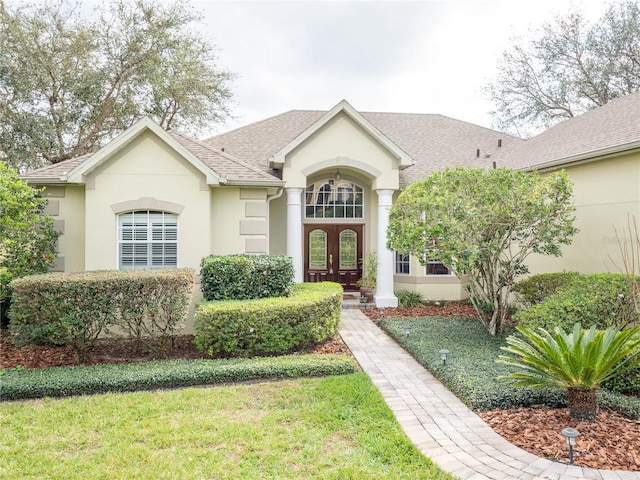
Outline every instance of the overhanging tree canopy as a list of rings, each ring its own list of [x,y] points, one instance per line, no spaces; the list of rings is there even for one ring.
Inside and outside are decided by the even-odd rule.
[[[70,0],[29,5],[18,3],[11,8],[0,1],[0,156],[4,161],[23,170],[91,153],[143,116],[149,115],[165,129],[178,126],[194,133],[229,116],[228,105],[231,95],[229,84],[233,74],[217,68],[214,47],[192,27],[200,17],[183,1],[169,4],[147,0],[113,0],[100,6],[94,16]]]
[[[508,297],[517,276],[528,272],[525,260],[532,253],[561,256],[561,245],[570,243],[572,235],[578,231],[573,225],[572,185],[564,171],[546,176],[503,168],[495,169],[456,168],[434,173],[426,179],[412,184],[402,192],[391,210],[388,232],[388,247],[401,253],[415,255],[423,263],[429,259],[441,261],[458,277],[468,276],[470,297],[487,330],[493,335],[500,333],[507,310]]]

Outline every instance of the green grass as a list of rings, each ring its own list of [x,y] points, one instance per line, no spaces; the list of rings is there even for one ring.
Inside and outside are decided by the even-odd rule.
[[[403,348],[412,354],[414,358],[429,370],[459,398],[473,409],[486,410],[499,408],[503,409],[541,404],[553,407],[561,407],[566,406],[565,390],[561,389],[532,389],[524,387],[514,387],[507,381],[498,380],[497,377],[513,371],[513,367],[497,364],[496,360],[502,352],[499,347],[506,346],[505,336],[516,332],[514,328],[507,328],[503,337],[492,337],[487,333],[479,319],[463,317],[426,317],[422,318],[387,318],[380,322],[381,327],[390,333]],[[609,392],[601,391],[599,400],[601,404],[631,418],[640,418],[640,400]],[[445,348],[450,351],[446,365],[442,364],[438,351]],[[404,326],[412,327],[409,336],[405,334]]]
[[[350,375],[202,388],[97,395],[1,403],[0,478],[95,479],[131,478],[146,479],[453,479],[419,453],[404,434],[379,393],[365,374],[358,373]]]

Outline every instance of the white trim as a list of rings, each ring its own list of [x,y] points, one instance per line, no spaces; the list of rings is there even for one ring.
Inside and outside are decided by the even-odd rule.
[[[403,276],[411,276],[411,270],[412,256],[410,255],[403,255],[396,251],[394,251],[394,275]],[[408,257],[406,264],[407,262],[409,268],[407,273],[402,272],[398,272],[398,268],[397,268],[399,264],[398,256],[400,255]],[[402,265],[406,262],[402,261]]]
[[[152,268],[179,268],[179,251],[180,247],[179,234],[179,215],[175,213],[156,210],[143,209],[145,210],[139,210],[124,212],[116,214],[116,269],[121,270],[154,269]],[[162,214],[162,235],[164,238],[166,231],[165,229],[166,225],[165,219],[169,215],[171,220],[175,219],[175,240],[153,240],[153,234],[152,223],[150,217],[151,212],[157,212]],[[124,244],[137,245],[147,245],[146,251],[147,263],[143,266],[135,267],[135,247],[134,246],[131,255],[133,264],[129,267],[123,267],[122,263],[121,246]],[[161,256],[163,265],[159,266],[153,266],[153,245],[175,245],[175,265],[165,265],[166,256],[164,250]],[[135,240],[135,225],[136,215],[144,217],[146,213],[146,240]],[[131,236],[131,240],[123,240],[121,235],[123,231],[122,218],[126,215],[132,215]]]
[[[83,184],[86,183],[86,176],[97,168],[109,158],[147,130],[151,131],[204,175],[208,185],[218,185],[222,183],[220,178],[203,162],[157,124],[147,117],[144,117],[107,144],[90,157],[90,158],[74,168],[67,175],[67,182]]]
[[[289,153],[302,144],[332,119],[342,112],[348,116],[379,143],[394,157],[399,161],[399,167],[404,168],[414,164],[413,159],[375,127],[350,105],[346,100],[343,100],[334,107],[292,141],[280,150],[272,157],[269,159],[271,168],[281,168],[285,163],[286,157]]]

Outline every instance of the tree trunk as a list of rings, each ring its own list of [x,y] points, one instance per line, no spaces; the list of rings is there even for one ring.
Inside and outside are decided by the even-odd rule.
[[[571,387],[567,389],[567,398],[570,414],[573,419],[580,421],[594,421],[597,414],[597,391],[595,388],[577,387]]]

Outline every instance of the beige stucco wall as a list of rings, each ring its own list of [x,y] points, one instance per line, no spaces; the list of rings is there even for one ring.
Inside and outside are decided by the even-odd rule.
[[[212,232],[210,253],[221,255],[244,253],[250,253],[259,254],[268,253],[269,245],[269,229],[268,192],[267,188],[221,187],[212,189],[211,200],[211,212],[210,223]]]
[[[346,114],[342,113],[337,115],[304,142],[287,155],[283,172],[283,178],[286,182],[286,187],[296,187],[305,188],[307,184],[307,177],[323,170],[334,172],[339,168],[346,171],[347,167],[368,177],[373,189],[395,189],[399,188],[398,160],[374,138],[365,131]]]
[[[571,245],[563,247],[563,257],[531,256],[528,263],[532,274],[567,270],[585,273],[620,272],[622,264],[619,246],[616,236],[615,228],[624,238],[629,216],[634,216],[640,222],[640,152],[575,166],[565,169],[574,185],[574,204],[576,208],[576,226],[581,230],[574,237]]]
[[[468,294],[465,288],[465,283],[453,275],[425,275],[425,266],[422,266],[416,257],[411,256],[410,267],[410,274],[394,275],[394,291],[403,290],[407,290],[413,292],[419,292],[424,300],[433,301],[454,301],[468,298]]]
[[[44,190],[49,202],[46,212],[53,216],[55,229],[61,234],[58,238],[58,253],[55,266],[52,270],[57,271],[75,272],[84,271],[85,267],[85,205],[84,186],[49,186]]]
[[[174,203],[183,207],[178,218],[178,266],[198,269],[201,258],[209,252],[211,230],[206,222],[210,217],[209,189],[202,174],[151,132],[145,132],[88,175],[86,190],[86,255],[85,266],[87,270],[117,269],[117,215],[111,206],[123,202],[138,202],[142,209],[152,209],[155,201]]]

